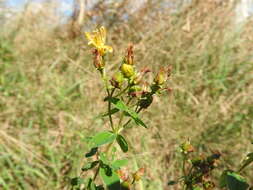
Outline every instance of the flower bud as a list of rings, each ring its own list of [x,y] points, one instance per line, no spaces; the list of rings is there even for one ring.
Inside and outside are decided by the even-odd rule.
[[[127,64],[134,65],[133,57],[134,59],[133,52],[133,45],[129,45],[128,49],[127,50],[127,54],[126,58],[127,60]]]
[[[185,154],[186,154],[190,153],[194,151],[194,148],[191,144],[189,140],[187,141],[181,145],[181,151]]]
[[[123,80],[123,76],[121,72],[117,72],[112,78],[110,81],[112,86],[116,87],[114,88],[119,88],[119,90],[122,86]]]
[[[165,83],[167,79],[167,75],[166,72],[164,68],[161,68],[154,79],[154,83],[157,85],[159,85],[159,86],[164,84]]]
[[[105,64],[97,49],[95,49],[93,53],[94,55],[93,63],[96,69],[101,70],[104,68]]]
[[[130,78],[135,74],[134,67],[131,65],[123,63],[121,66],[121,69],[120,67],[122,74],[123,74],[125,78]]]

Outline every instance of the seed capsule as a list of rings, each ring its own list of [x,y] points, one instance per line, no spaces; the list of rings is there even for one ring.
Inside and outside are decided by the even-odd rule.
[[[154,79],[154,83],[157,85],[162,85],[166,82],[167,78],[167,75],[164,68],[161,68]]]

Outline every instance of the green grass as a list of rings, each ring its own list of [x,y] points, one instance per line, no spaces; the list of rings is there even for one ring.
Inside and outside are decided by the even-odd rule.
[[[129,22],[127,28],[119,24],[109,29],[109,42],[115,49],[115,55],[109,57],[110,62],[109,69],[117,67],[121,58],[116,55],[125,51],[128,43],[132,41],[136,46],[136,58],[137,68],[147,66],[154,70],[161,66],[169,64],[173,66],[173,72],[169,85],[173,90],[171,94],[157,97],[152,108],[143,113],[143,119],[151,129],[133,128],[129,131],[131,140],[129,158],[137,164],[133,167],[139,166],[148,168],[143,181],[145,189],[165,190],[167,181],[180,176],[180,155],[177,148],[185,139],[190,138],[198,151],[204,154],[214,150],[219,150],[222,154],[222,167],[234,168],[239,165],[240,160],[253,148],[250,144],[252,140],[253,96],[253,62],[250,51],[247,26],[239,32],[231,30],[231,25],[226,21],[227,27],[221,28],[222,24],[212,15],[204,17],[213,25],[204,28],[197,16],[192,31],[188,33],[181,30],[187,15],[184,11],[180,16],[175,15],[170,17],[171,21],[156,18],[145,25],[135,16]],[[40,32],[30,35],[29,30],[24,29],[14,37],[1,33],[0,49],[0,189],[8,190],[23,189],[69,189],[69,178],[79,175],[80,169],[85,160],[84,155],[87,150],[87,137],[107,126],[102,119],[96,119],[97,115],[104,112],[102,86],[91,60],[90,51],[82,37],[73,40],[61,39],[58,35],[50,32],[46,33],[39,40]],[[245,173],[251,183],[253,179],[249,172],[250,168]],[[146,34],[147,28],[157,23],[158,25]],[[125,29],[121,34],[116,31],[121,28]],[[120,35],[120,39],[112,39]],[[194,15],[193,11],[187,13]]]

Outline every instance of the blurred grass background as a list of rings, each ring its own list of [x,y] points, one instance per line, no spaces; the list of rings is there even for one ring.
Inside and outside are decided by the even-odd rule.
[[[235,21],[234,3],[227,1],[203,1],[195,0],[190,3],[172,4],[178,7],[165,6],[166,0],[144,2],[137,11],[131,11],[131,1],[105,3],[101,2],[85,13],[83,24],[79,29],[71,20],[53,27],[48,23],[56,21],[52,11],[56,8],[47,2],[42,10],[35,12],[28,8],[18,13],[7,22],[1,24],[0,41],[0,189],[12,190],[31,189],[69,189],[69,179],[78,175],[81,167],[85,161],[84,154],[87,150],[86,138],[106,127],[103,120],[95,117],[106,109],[102,103],[105,94],[102,90],[102,84],[91,60],[91,50],[84,38],[83,31],[89,31],[100,25],[105,25],[108,30],[108,44],[114,47],[114,54],[108,57],[108,69],[112,70],[118,67],[127,46],[131,41],[134,45],[137,68],[148,67],[156,72],[160,66],[173,65],[173,72],[169,85],[174,91],[169,95],[158,96],[151,108],[141,115],[151,129],[133,128],[128,132],[131,149],[127,156],[140,167],[144,167],[148,170],[142,184],[146,190],[180,189],[176,186],[167,188],[167,181],[180,177],[180,154],[177,147],[189,137],[199,153],[204,154],[217,150],[223,155],[219,168],[228,168],[235,169],[246,154],[253,149],[251,144],[253,131],[253,36],[252,19],[242,24]],[[251,167],[244,172],[249,181],[253,185]]]

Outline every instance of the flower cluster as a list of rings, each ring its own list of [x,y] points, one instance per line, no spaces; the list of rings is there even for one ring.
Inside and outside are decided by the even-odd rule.
[[[158,72],[154,78],[152,84],[148,84],[143,78],[147,73],[151,72],[149,69],[145,68],[140,71],[137,71],[134,59],[134,51],[133,45],[129,45],[127,49],[126,54],[123,59],[118,71],[113,75],[110,81],[111,87],[123,91],[119,94],[122,94],[126,92],[129,96],[136,97],[139,99],[138,104],[141,109],[148,108],[151,104],[153,100],[154,95],[161,92],[162,90],[166,90],[170,91],[172,89],[164,87],[164,85],[168,79],[170,75],[172,70],[171,66],[167,67],[162,67]],[[88,32],[85,33],[88,40],[89,40],[88,45],[92,45],[96,48],[93,52],[94,56],[94,66],[100,71],[104,74],[105,61],[105,57],[106,53],[114,51],[111,46],[105,45],[106,39],[106,29],[103,27],[90,33]]]
[[[119,148],[124,153],[129,151],[127,139],[123,136],[126,135],[122,132],[127,129],[130,123],[133,122],[137,125],[147,128],[147,126],[142,120],[139,115],[141,111],[149,107],[153,101],[153,96],[162,92],[165,88],[165,84],[171,72],[171,68],[169,67],[160,69],[150,84],[145,80],[146,74],[152,72],[146,68],[138,71],[134,58],[134,49],[133,45],[129,45],[125,55],[124,55],[117,71],[116,71],[111,78],[106,71],[106,54],[113,52],[113,47],[106,45],[106,29],[102,27],[92,32],[86,32],[85,34],[88,40],[88,45],[94,46],[93,55],[94,55],[93,62],[96,69],[100,72],[102,80],[105,85],[107,95],[104,99],[108,105],[108,109],[106,113],[102,114],[102,117],[108,117],[110,129],[99,133],[90,138],[89,142],[90,146],[90,151],[85,156],[88,162],[82,168],[82,172],[86,172],[89,170],[95,171],[93,177],[88,179],[84,188],[89,190],[94,189],[102,189],[103,185],[96,185],[100,180],[96,180],[97,176],[99,175],[108,190],[111,186],[116,187],[113,189],[133,189],[135,184],[140,180],[144,174],[144,168],[140,168],[130,176],[123,172],[122,168],[128,160],[117,160],[116,152]],[[72,184],[76,184],[79,178],[75,178]],[[112,147],[115,150],[113,154]]]

